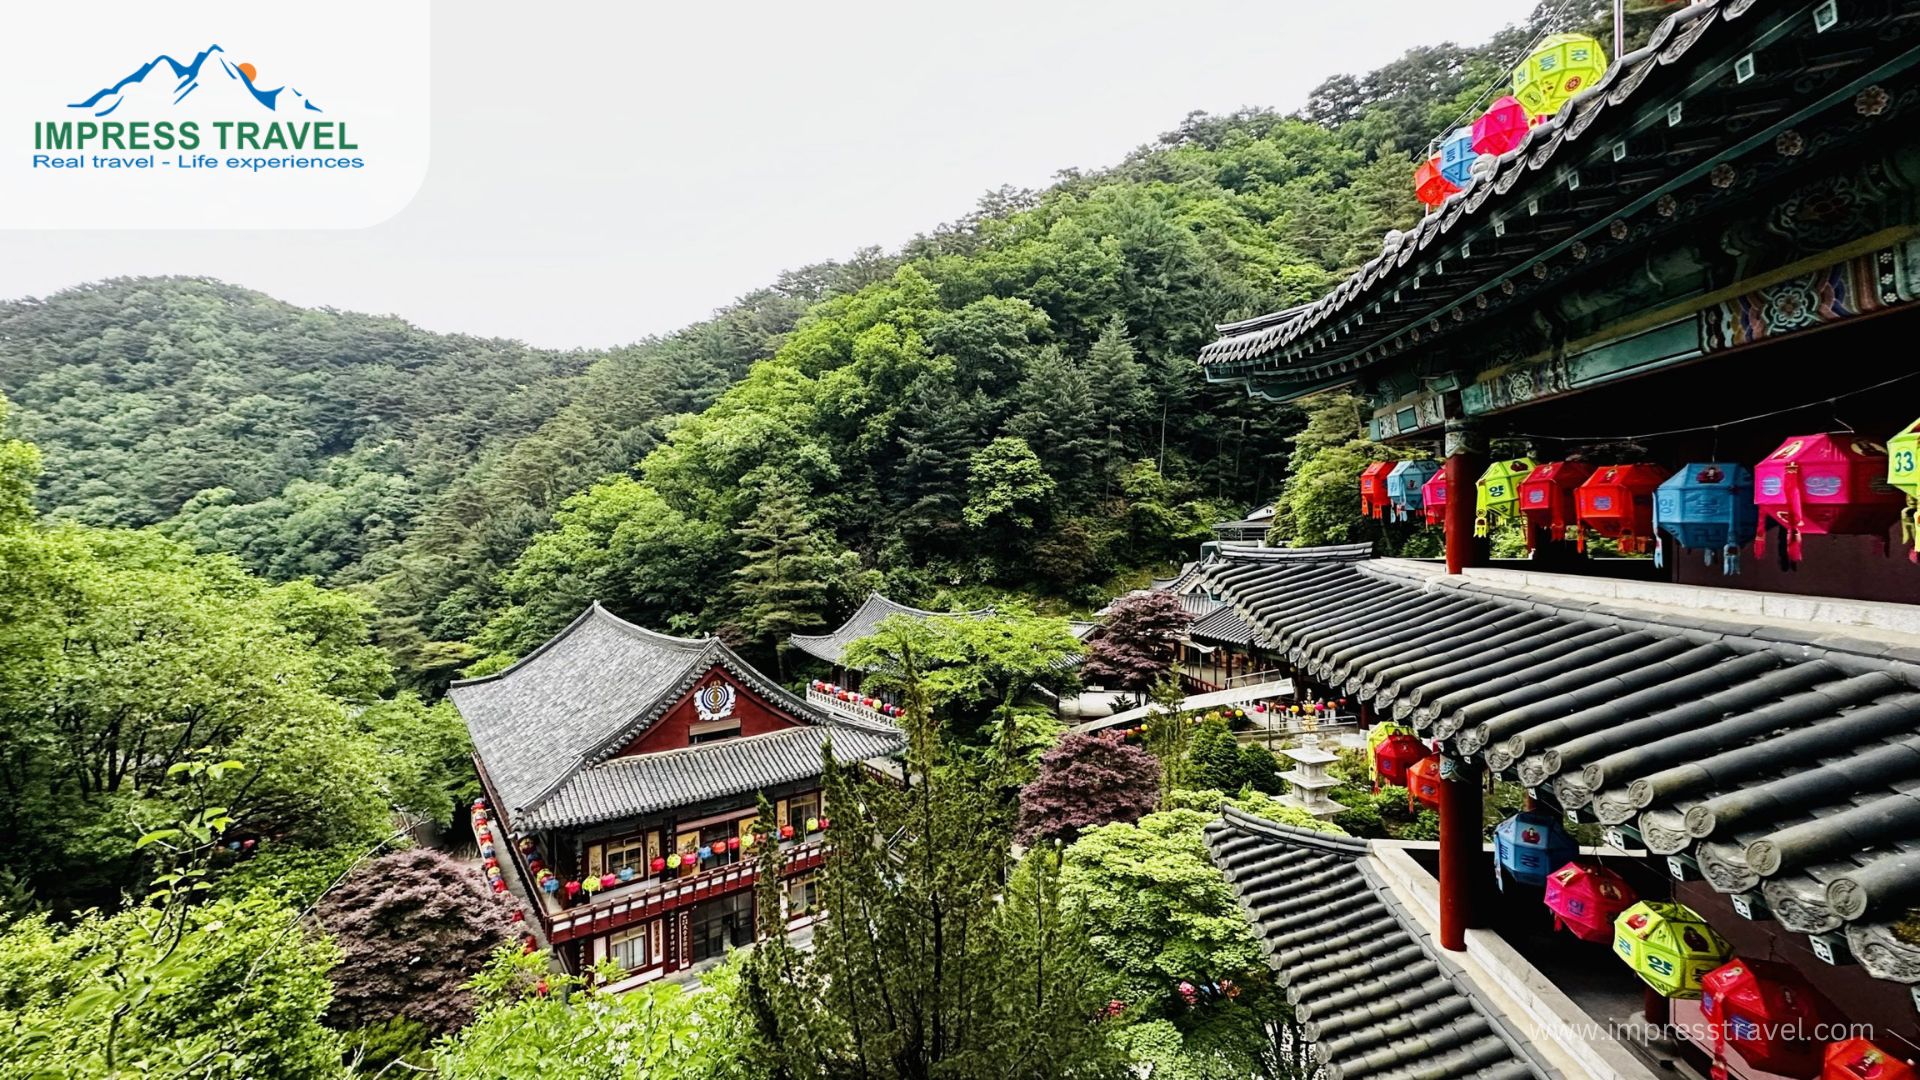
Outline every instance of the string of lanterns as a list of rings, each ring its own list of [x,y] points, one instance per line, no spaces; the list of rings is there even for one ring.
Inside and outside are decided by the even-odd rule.
[[[1415,167],[1413,181],[1416,197],[1430,209],[1435,209],[1477,177],[1491,170],[1494,159],[1520,146],[1532,128],[1560,112],[1572,98],[1604,76],[1609,62],[1599,42],[1586,34],[1556,34],[1539,41],[1510,75],[1511,94],[1498,99],[1470,124],[1452,129],[1441,139],[1435,153]]]
[[[820,680],[813,680],[809,686],[816,692],[828,695],[840,701],[863,706],[890,717],[899,717],[904,713],[900,707],[871,696],[865,696],[841,686]]]
[[[1577,461],[1536,462],[1527,457],[1491,463],[1475,483],[1475,536],[1486,536],[1504,523],[1524,522],[1530,552],[1541,530],[1552,540],[1572,539],[1584,553],[1589,533],[1613,540],[1622,554],[1652,554],[1656,566],[1665,566],[1669,543],[1683,550],[1703,550],[1709,567],[1718,559],[1723,574],[1739,573],[1739,549],[1750,535],[1755,555],[1767,554],[1769,523],[1783,533],[1782,556],[1789,566],[1802,561],[1806,535],[1883,535],[1898,522],[1909,560],[1920,562],[1920,526],[1920,420],[1916,420],[1885,445],[1847,432],[1792,435],[1753,467],[1733,462],[1692,462],[1675,472],[1648,461],[1600,467]],[[1431,461],[1371,463],[1360,475],[1361,510],[1376,519],[1406,521],[1419,511],[1428,525],[1442,524],[1447,497],[1443,472]]]
[[[508,890],[490,817],[489,809],[484,799],[476,798],[470,809],[470,820],[479,849],[483,870],[490,889],[496,894],[506,894]],[[510,913],[509,920],[516,929],[523,953],[530,954],[538,949],[537,937],[525,928],[525,912],[516,903]],[[527,856],[529,869],[537,873],[545,868],[531,838],[521,837],[516,842],[520,851]]]

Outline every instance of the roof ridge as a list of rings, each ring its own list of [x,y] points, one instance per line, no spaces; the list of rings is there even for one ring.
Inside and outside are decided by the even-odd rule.
[[[713,637],[703,639],[681,638],[652,631],[624,619],[606,610],[596,598],[564,628],[532,650],[498,671],[485,675],[453,680],[448,685],[448,689],[478,685],[499,680],[521,669],[551,650],[588,622],[597,619],[609,622],[612,626],[640,639],[653,641],[679,648],[719,640]]]
[[[1298,846],[1313,847],[1333,853],[1357,857],[1365,855],[1371,850],[1366,840],[1343,833],[1330,833],[1275,821],[1241,809],[1224,801],[1220,807],[1222,819],[1231,827],[1264,835],[1270,838]]]

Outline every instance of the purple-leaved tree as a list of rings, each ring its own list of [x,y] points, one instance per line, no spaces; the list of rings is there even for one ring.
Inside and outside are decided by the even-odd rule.
[[[1171,668],[1179,637],[1193,620],[1176,595],[1162,592],[1137,592],[1118,599],[1111,605],[1101,626],[1088,641],[1082,675],[1090,683],[1144,694]]]
[[[1040,758],[1038,775],[1021,790],[1018,838],[1025,844],[1054,839],[1071,842],[1085,829],[1115,822],[1131,823],[1154,810],[1158,802],[1160,766],[1156,758],[1146,750],[1123,743],[1117,735],[1069,734]]]
[[[435,1035],[455,1030],[472,1019],[476,1003],[463,984],[482,968],[494,949],[510,940],[509,905],[490,892],[474,868],[432,849],[418,848],[388,854],[360,865],[316,905],[315,916],[344,954],[331,974],[335,989],[327,1020],[338,1029],[379,1024],[399,1014],[427,1026]]]

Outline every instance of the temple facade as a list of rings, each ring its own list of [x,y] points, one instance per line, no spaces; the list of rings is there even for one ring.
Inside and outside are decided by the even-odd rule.
[[[844,762],[882,761],[900,750],[903,736],[889,721],[825,712],[779,687],[716,638],[690,639],[655,633],[615,617],[596,603],[552,639],[500,673],[453,683],[448,694],[469,727],[487,800],[499,876],[535,915],[534,932],[568,970],[578,973],[611,959],[625,974],[616,986],[633,985],[692,968],[754,939],[757,923],[754,891],[757,845],[778,844],[783,854],[783,912],[787,926],[800,930],[820,914],[814,873],[823,862],[830,818],[820,785],[824,747]],[[755,828],[762,797],[774,808],[771,833]]]

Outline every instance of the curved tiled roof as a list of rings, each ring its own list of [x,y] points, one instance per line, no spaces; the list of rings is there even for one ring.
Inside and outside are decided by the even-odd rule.
[[[1726,189],[1733,178],[1707,175],[1723,153],[1746,161],[1741,188],[1756,175],[1798,165],[1794,154],[1772,153],[1773,126],[1785,125],[1803,108],[1845,109],[1852,83],[1912,45],[1911,12],[1848,15],[1823,28],[1803,7],[1742,0],[1706,0],[1678,9],[1655,28],[1647,45],[1618,60],[1595,82],[1407,232],[1389,236],[1380,253],[1312,303],[1218,327],[1220,338],[1202,349],[1198,360],[1218,382],[1263,374],[1308,389],[1349,379],[1361,369],[1446,333],[1469,332],[1518,302],[1564,290],[1566,278],[1630,250],[1649,247],[1708,204],[1692,193]]]
[[[664,790],[688,795],[698,782],[707,782],[713,797],[753,788],[730,787],[725,764],[745,753],[742,777],[790,770],[767,734],[723,741],[645,759],[673,759],[672,763],[600,773],[601,765],[638,737],[712,669],[722,667],[772,705],[815,730],[782,734],[792,744],[810,743],[811,769],[818,773],[820,743],[826,738],[847,739],[862,759],[876,754],[860,752],[888,738],[896,748],[901,737],[889,724],[865,724],[820,712],[762,675],[717,638],[693,639],[655,633],[612,615],[596,602],[553,638],[506,669],[492,675],[453,682],[447,693],[469,727],[476,753],[513,826],[529,828],[579,823],[590,807],[616,815],[640,813],[647,798],[634,785],[639,777],[654,777]]]
[[[818,635],[789,635],[789,643],[798,650],[839,667],[846,647],[856,640],[871,635],[880,622],[889,617],[898,615],[918,619],[948,616],[952,617],[975,618],[991,616],[994,612],[991,607],[959,612],[935,612],[898,603],[874,591],[863,602],[839,627],[829,633]]]
[[[1368,564],[1318,562],[1266,563],[1230,556],[1206,567],[1207,581],[1303,672],[1448,744],[1449,751],[1515,778],[1568,811],[1634,831],[1655,854],[1689,854],[1716,891],[1758,895],[1787,929],[1810,934],[1844,930],[1854,955],[1872,975],[1920,983],[1920,948],[1897,937],[1892,928],[1920,899],[1920,649],[1848,637],[1817,626],[1755,626],[1592,603],[1559,604],[1482,585],[1408,578]]]
[[[1263,949],[1327,1080],[1453,1079],[1527,1080],[1560,1076],[1521,1034],[1513,1030],[1384,884],[1367,861],[1365,841],[1284,825],[1229,808],[1204,831],[1209,854],[1228,880],[1256,929]]]

